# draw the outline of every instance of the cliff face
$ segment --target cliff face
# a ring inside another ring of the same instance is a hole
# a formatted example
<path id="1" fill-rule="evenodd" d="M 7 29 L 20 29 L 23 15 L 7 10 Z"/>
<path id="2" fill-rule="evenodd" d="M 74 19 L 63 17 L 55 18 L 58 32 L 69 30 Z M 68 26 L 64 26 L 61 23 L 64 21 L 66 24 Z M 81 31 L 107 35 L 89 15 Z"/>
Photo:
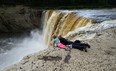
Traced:
<path id="1" fill-rule="evenodd" d="M 66 51 L 62 49 L 56 48 L 58 47 L 52 48 L 48 48 L 48 49 L 38 53 L 32 54 L 34 55 L 29 55 L 23 58 L 23 59 L 20 63 L 14 64 L 15 65 L 9 67 L 2 71 L 115 71 L 116 69 L 116 38 L 116 28 L 110 28 L 112 29 L 102 30 L 104 31 L 99 31 L 93 39 L 85 41 L 85 42 L 89 43 L 91 47 L 86 54 L 86 52 L 83 52 L 76 49 L 71 49 L 71 51 Z"/>
<path id="2" fill-rule="evenodd" d="M 0 7 L 0 32 L 14 32 L 12 33 L 17 32 L 21 32 L 28 31 L 35 28 L 39 28 L 40 26 L 41 16 L 42 12 L 36 9 L 33 9 L 21 6 L 18 6 L 14 7 Z"/>

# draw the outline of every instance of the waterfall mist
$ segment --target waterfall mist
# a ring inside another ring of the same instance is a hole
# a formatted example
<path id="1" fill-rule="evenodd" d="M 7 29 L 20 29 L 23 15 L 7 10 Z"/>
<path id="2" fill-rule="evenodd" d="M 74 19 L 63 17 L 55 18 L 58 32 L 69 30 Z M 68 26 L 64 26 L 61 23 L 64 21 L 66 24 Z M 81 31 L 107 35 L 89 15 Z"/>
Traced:
<path id="1" fill-rule="evenodd" d="M 12 49 L 5 52 L 6 53 L 1 53 L 0 56 L 0 70 L 1 70 L 6 67 L 13 64 L 18 62 L 25 56 L 32 53 L 40 51 L 45 49 L 46 47 L 43 42 L 42 32 L 36 29 L 36 30 L 31 31 L 30 35 L 25 37 L 26 38 L 21 39 L 23 38 L 19 39 L 19 37 L 16 44 L 16 42 L 11 44 L 15 45 Z M 21 42 L 18 42 L 19 41 Z"/>

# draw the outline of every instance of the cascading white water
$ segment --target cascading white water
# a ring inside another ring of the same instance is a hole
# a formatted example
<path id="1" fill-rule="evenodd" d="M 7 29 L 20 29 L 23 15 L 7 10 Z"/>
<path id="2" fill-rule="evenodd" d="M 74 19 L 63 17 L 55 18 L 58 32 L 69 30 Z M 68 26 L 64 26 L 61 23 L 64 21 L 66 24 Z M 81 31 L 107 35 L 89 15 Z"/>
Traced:
<path id="1" fill-rule="evenodd" d="M 98 32 L 102 30 L 114 27 L 116 27 L 116 20 L 112 20 L 108 21 L 105 21 L 98 24 L 89 24 L 83 27 L 75 29 L 75 30 L 70 32 L 65 36 L 64 37 L 69 39 L 70 40 L 75 40 L 76 39 L 81 40 L 85 40 L 92 39 L 96 34 L 96 32 Z"/>
<path id="2" fill-rule="evenodd" d="M 30 36 L 25 37 L 27 38 L 21 39 L 20 38 L 21 42 L 14 45 L 16 46 L 14 47 L 10 50 L 5 52 L 5 53 L 0 54 L 0 70 L 1 70 L 6 67 L 13 64 L 18 62 L 25 56 L 29 54 L 37 52 L 45 49 L 46 47 L 43 42 L 42 39 L 43 41 L 43 37 L 41 36 L 43 36 L 41 32 L 38 30 L 33 30 L 30 34 Z"/>

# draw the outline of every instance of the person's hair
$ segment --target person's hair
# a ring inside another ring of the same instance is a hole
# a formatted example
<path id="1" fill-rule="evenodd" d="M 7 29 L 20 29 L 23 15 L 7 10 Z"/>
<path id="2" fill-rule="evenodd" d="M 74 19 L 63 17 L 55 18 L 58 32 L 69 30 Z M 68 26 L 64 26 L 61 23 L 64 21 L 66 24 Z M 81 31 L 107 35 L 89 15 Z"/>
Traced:
<path id="1" fill-rule="evenodd" d="M 60 36 L 59 34 L 58 38 L 62 38 L 61 34 Z"/>
<path id="2" fill-rule="evenodd" d="M 54 35 L 53 38 L 55 39 L 57 36 Z"/>

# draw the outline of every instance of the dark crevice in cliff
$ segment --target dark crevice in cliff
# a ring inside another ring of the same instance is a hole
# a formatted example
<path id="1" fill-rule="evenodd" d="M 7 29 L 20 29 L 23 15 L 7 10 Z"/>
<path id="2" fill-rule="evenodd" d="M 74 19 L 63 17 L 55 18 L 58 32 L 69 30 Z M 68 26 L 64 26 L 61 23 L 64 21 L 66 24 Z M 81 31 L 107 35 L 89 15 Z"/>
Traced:
<path id="1" fill-rule="evenodd" d="M 70 50 L 64 60 L 65 63 L 69 63 L 69 61 L 71 57 L 70 53 L 72 52 Z"/>

